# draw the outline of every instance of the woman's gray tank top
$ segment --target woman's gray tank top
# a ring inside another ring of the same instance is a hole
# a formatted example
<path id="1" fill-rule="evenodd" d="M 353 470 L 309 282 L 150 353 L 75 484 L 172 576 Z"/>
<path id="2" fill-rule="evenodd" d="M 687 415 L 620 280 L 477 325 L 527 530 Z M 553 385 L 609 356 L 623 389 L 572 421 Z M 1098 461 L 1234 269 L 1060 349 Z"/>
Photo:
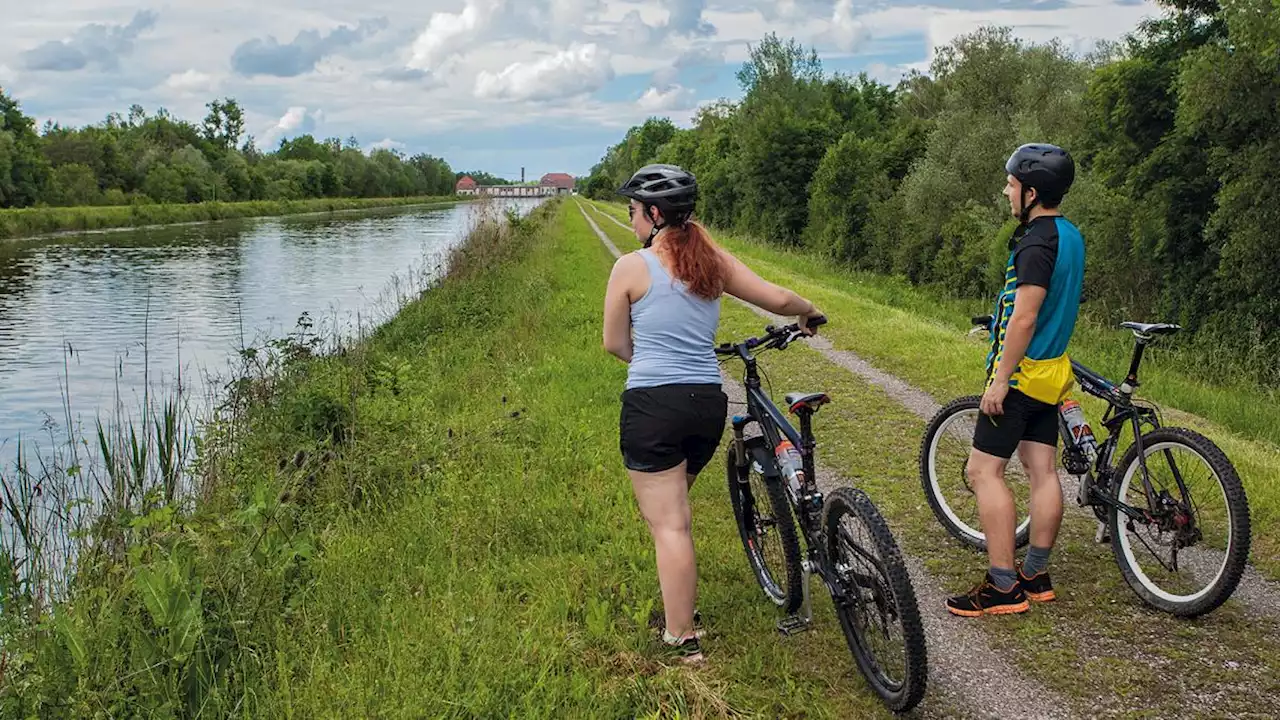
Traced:
<path id="1" fill-rule="evenodd" d="M 715 339 L 720 313 L 720 299 L 708 300 L 691 293 L 683 282 L 675 279 L 668 273 L 652 250 L 648 248 L 638 251 L 648 266 L 650 284 L 647 293 L 630 307 L 633 332 L 633 355 L 629 366 L 626 388 L 645 387 L 674 384 L 722 384 L 714 349 Z"/>

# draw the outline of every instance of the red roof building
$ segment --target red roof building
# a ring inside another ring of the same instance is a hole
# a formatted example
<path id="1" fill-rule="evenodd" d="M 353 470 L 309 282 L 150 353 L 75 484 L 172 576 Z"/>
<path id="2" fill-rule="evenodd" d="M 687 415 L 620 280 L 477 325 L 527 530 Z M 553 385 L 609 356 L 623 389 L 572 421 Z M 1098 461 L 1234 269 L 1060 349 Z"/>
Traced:
<path id="1" fill-rule="evenodd" d="M 575 189 L 576 181 L 572 175 L 566 173 L 548 173 L 541 178 L 540 185 L 555 187 L 562 192 L 571 192 Z"/>
<path id="2" fill-rule="evenodd" d="M 464 191 L 469 191 L 474 192 L 477 188 L 477 184 L 475 180 L 469 176 L 464 176 L 459 179 L 456 185 L 456 191 L 460 193 Z"/>

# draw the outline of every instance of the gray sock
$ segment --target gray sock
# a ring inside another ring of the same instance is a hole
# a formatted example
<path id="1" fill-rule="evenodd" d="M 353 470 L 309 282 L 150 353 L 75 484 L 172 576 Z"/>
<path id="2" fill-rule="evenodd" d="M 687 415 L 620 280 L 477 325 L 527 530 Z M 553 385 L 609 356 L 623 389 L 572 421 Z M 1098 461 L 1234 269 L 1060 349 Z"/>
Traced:
<path id="1" fill-rule="evenodd" d="M 989 573 L 995 585 L 999 588 L 1003 590 L 1010 588 L 1018 581 L 1014 569 L 1010 568 L 999 568 L 992 565 L 989 569 Z"/>
<path id="2" fill-rule="evenodd" d="M 1033 545 L 1030 546 L 1022 565 L 1022 572 L 1024 576 L 1030 578 L 1043 571 L 1047 568 L 1047 564 L 1050 554 L 1051 548 L 1041 548 Z"/>

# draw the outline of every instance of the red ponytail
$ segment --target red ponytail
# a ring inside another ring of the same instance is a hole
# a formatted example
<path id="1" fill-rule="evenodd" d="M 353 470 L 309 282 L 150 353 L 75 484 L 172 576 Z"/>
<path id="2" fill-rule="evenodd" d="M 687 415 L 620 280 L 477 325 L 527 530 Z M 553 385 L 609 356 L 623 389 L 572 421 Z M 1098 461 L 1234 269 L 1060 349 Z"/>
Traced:
<path id="1" fill-rule="evenodd" d="M 720 296 L 724 289 L 726 273 L 719 250 L 704 227 L 690 219 L 682 225 L 666 227 L 664 234 L 668 240 L 675 277 L 683 282 L 693 294 L 708 299 L 714 299 Z"/>

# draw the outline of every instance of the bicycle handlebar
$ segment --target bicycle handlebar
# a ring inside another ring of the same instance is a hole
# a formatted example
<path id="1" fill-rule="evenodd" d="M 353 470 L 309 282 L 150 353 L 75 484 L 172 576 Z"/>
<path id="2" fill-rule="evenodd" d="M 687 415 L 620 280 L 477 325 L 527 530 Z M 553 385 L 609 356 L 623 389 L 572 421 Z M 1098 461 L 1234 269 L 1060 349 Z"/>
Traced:
<path id="1" fill-rule="evenodd" d="M 804 335 L 798 323 L 793 323 L 781 328 L 770 325 L 766 326 L 764 337 L 753 337 L 738 343 L 723 343 L 715 348 L 715 354 L 720 355 L 731 355 L 740 354 L 763 345 L 769 345 L 781 348 L 786 346 L 798 335 Z M 827 319 L 824 315 L 809 318 L 805 328 L 811 329 L 827 323 Z"/>

